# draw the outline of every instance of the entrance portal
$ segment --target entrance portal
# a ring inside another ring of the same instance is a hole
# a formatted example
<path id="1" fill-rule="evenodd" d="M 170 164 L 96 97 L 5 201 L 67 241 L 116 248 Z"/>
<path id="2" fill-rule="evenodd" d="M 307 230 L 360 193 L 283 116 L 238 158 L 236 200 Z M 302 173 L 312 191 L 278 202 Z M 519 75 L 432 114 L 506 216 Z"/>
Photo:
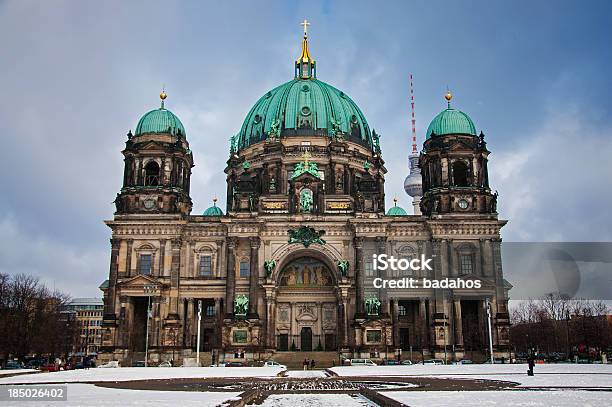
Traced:
<path id="1" fill-rule="evenodd" d="M 303 327 L 301 330 L 301 351 L 312 351 L 312 329 L 309 327 Z"/>
<path id="2" fill-rule="evenodd" d="M 132 297 L 133 311 L 133 315 L 130 348 L 132 351 L 141 352 L 145 352 L 145 344 L 147 332 L 146 333 L 148 297 Z"/>

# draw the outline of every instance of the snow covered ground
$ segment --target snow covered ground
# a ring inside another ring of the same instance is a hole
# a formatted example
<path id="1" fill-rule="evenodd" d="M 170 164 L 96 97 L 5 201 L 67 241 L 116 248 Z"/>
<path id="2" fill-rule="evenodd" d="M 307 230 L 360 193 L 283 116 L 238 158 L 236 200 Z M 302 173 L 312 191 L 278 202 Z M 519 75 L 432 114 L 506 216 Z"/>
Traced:
<path id="1" fill-rule="evenodd" d="M 612 388 L 612 365 L 592 365 L 554 364 L 536 365 L 534 371 L 536 376 L 530 377 L 526 374 L 527 364 L 504 364 L 486 365 L 424 365 L 402 366 L 353 366 L 337 367 L 330 369 L 341 376 L 416 376 L 498 380 L 516 382 L 525 387 L 603 387 Z"/>
<path id="2" fill-rule="evenodd" d="M 26 373 L 33 373 L 38 371 L 35 369 L 12 369 L 14 370 L 8 369 L 10 370 L 0 370 L 0 377 L 2 376 L 19 374 Z"/>
<path id="3" fill-rule="evenodd" d="M 171 391 L 129 390 L 97 387 L 95 385 L 74 383 L 67 385 L 67 401 L 36 401 L 28 402 L 24 401 L 2 402 L 2 406 L 27 407 L 58 406 L 66 407 L 73 406 L 109 407 L 120 406 L 138 406 L 145 405 L 151 407 L 175 405 L 183 407 L 211 407 L 216 406 L 234 397 L 238 396 L 238 392 L 205 392 Z"/>
<path id="4" fill-rule="evenodd" d="M 327 377 L 327 374 L 322 370 L 291 370 L 287 371 L 287 377 L 294 378 L 323 378 Z"/>
<path id="5" fill-rule="evenodd" d="M 457 391 L 408 392 L 385 392 L 384 395 L 399 401 L 412 407 L 426 407 L 449 406 L 458 407 L 489 406 L 520 407 L 546 407 L 550 406 L 561 407 L 601 407 L 610 405 L 610 393 L 602 391 L 576 391 L 563 390 L 559 391 Z"/>
<path id="6" fill-rule="evenodd" d="M 372 406 L 366 399 L 358 396 L 354 397 L 346 394 L 287 394 L 285 395 L 271 395 L 267 398 L 265 400 L 261 407 L 278 407 L 282 406 L 301 407 L 317 407 L 321 406 L 330 407 L 357 407 Z"/>
<path id="7" fill-rule="evenodd" d="M 271 367 L 194 367 L 190 368 L 178 367 L 163 368 L 157 367 L 128 367 L 124 368 L 94 368 L 86 370 L 75 370 L 23 375 L 11 377 L 0 378 L 0 384 L 31 383 L 93 382 L 98 381 L 120 381 L 175 378 L 233 377 L 275 377 L 282 369 Z"/>

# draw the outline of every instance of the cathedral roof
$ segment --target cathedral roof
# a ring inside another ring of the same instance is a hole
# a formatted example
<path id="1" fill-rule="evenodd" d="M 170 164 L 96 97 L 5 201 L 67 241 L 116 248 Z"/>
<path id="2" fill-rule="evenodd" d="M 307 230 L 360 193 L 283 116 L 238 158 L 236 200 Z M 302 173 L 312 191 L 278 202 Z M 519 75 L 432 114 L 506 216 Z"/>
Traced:
<path id="1" fill-rule="evenodd" d="M 216 199 L 214 199 L 213 202 L 213 206 L 212 206 L 208 208 L 204 211 L 203 216 L 223 216 L 223 212 L 220 208 L 216 206 Z"/>
<path id="2" fill-rule="evenodd" d="M 305 31 L 300 58 L 295 61 L 295 78 L 265 93 L 249 111 L 239 132 L 232 140 L 232 149 L 238 151 L 272 136 L 301 135 L 312 135 L 333 137 L 340 132 L 345 139 L 375 148 L 372 132 L 362 112 L 353 100 L 342 91 L 316 78 L 316 65 L 308 47 L 308 39 Z"/>
<path id="3" fill-rule="evenodd" d="M 401 207 L 397 205 L 397 199 L 394 199 L 394 206 L 389 209 L 386 214 L 388 216 L 407 216 L 407 212 Z"/>
<path id="4" fill-rule="evenodd" d="M 450 101 L 453 98 L 449 91 L 445 96 L 448 102 L 448 108 L 439 113 L 432 121 L 429 126 L 426 133 L 426 139 L 430 138 L 433 134 L 437 136 L 451 134 L 458 134 L 477 135 L 475 125 L 469 116 L 462 111 L 451 108 Z"/>
<path id="5" fill-rule="evenodd" d="M 150 133 L 169 133 L 175 135 L 179 133 L 185 136 L 185 130 L 183 125 L 177 116 L 164 107 L 164 100 L 166 97 L 165 91 L 159 95 L 162 100 L 160 108 L 152 110 L 143 115 L 136 126 L 135 135 Z"/>

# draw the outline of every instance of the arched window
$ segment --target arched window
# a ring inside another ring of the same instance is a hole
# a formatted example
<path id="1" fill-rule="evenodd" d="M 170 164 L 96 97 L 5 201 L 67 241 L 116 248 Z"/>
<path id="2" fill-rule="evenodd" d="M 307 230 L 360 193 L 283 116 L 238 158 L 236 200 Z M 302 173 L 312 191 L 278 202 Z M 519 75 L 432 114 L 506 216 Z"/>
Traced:
<path id="1" fill-rule="evenodd" d="M 145 169 L 145 186 L 158 186 L 159 184 L 160 172 L 160 168 L 156 161 L 151 161 L 146 164 Z"/>
<path id="2" fill-rule="evenodd" d="M 468 166 L 462 161 L 456 161 L 452 164 L 453 178 L 453 184 L 456 186 L 468 186 Z"/>

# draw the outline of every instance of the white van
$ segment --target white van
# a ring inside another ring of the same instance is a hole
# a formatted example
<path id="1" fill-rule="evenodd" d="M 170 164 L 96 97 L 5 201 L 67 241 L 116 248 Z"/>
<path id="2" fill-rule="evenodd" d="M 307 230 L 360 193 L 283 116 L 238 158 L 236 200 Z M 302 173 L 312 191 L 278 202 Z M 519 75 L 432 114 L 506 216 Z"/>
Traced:
<path id="1" fill-rule="evenodd" d="M 350 359 L 350 365 L 353 366 L 376 366 L 378 365 L 369 359 Z"/>

